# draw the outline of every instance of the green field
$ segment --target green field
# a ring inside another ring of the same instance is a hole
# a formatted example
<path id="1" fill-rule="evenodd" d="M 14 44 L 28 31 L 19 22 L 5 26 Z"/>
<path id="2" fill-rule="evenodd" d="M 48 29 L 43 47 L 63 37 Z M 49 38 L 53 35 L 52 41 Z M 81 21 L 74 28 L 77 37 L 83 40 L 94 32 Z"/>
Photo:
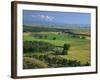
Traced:
<path id="1" fill-rule="evenodd" d="M 54 30 L 48 31 L 44 31 L 46 30 L 42 31 L 40 29 L 39 33 L 38 31 L 34 32 L 36 31 L 27 31 L 23 32 L 23 39 L 24 41 L 22 42 L 31 42 L 26 44 L 26 45 L 29 44 L 29 46 L 28 47 L 26 46 L 25 45 L 26 52 L 24 52 L 24 60 L 23 58 L 24 64 L 24 69 L 31 68 L 40 68 L 57 67 L 65 67 L 82 66 L 86 66 L 91 64 L 90 55 L 90 32 L 89 30 L 78 29 L 74 30 L 76 29 L 71 29 L 71 33 L 72 32 L 79 34 L 84 34 L 89 35 L 89 36 L 82 35 L 70 34 L 65 32 L 59 31 L 61 30 L 57 31 L 52 31 Z M 66 49 L 67 50 L 66 54 L 58 54 L 61 53 L 62 52 L 64 44 L 66 44 L 70 45 L 70 48 L 68 50 Z M 39 45 L 40 48 L 39 49 L 43 49 L 45 48 L 45 44 L 46 45 L 51 45 L 52 49 L 49 49 L 48 46 L 47 46 L 48 50 L 46 52 L 46 48 L 45 51 L 41 50 L 42 51 L 38 50 L 36 52 L 36 50 L 32 50 L 32 49 L 36 49 L 37 46 L 37 50 L 38 48 Z M 40 42 L 44 47 L 41 48 Z M 33 42 L 37 42 L 37 44 L 36 44 Z M 56 46 L 61 46 L 59 47 L 54 47 Z M 30 47 L 30 45 L 33 47 L 33 48 Z M 29 49 L 27 48 L 29 47 L 31 49 Z M 33 46 L 37 45 L 36 47 Z M 44 45 L 43 43 L 44 41 Z M 56 52 L 57 54 L 55 54 Z M 58 53 L 57 52 L 58 50 Z"/>

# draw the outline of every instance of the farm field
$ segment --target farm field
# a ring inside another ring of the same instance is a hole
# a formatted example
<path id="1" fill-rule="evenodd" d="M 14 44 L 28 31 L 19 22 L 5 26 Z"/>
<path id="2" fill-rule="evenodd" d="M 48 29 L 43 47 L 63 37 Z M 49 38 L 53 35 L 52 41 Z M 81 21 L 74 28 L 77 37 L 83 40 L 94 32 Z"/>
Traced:
<path id="1" fill-rule="evenodd" d="M 86 29 L 68 29 L 59 29 L 53 28 L 53 29 L 38 27 L 34 27 L 26 28 L 26 26 L 24 26 L 23 39 L 23 45 L 24 49 L 23 62 L 24 62 L 23 67 L 24 69 L 39 68 L 45 68 L 62 67 L 68 67 L 83 66 L 87 66 L 91 65 L 90 54 L 90 30 Z"/>

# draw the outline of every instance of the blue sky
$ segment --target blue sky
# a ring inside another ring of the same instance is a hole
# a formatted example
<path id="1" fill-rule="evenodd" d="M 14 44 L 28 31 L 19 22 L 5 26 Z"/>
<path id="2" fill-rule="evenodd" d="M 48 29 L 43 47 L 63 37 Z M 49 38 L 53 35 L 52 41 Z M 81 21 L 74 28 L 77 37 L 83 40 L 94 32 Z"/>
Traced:
<path id="1" fill-rule="evenodd" d="M 23 20 L 24 24 L 30 22 L 31 23 L 40 22 L 44 21 L 42 22 L 51 22 L 55 23 L 53 22 L 57 23 L 72 24 L 90 24 L 91 22 L 91 14 L 89 13 L 82 13 L 68 12 L 60 12 L 46 11 L 37 11 L 27 10 L 23 10 Z"/>

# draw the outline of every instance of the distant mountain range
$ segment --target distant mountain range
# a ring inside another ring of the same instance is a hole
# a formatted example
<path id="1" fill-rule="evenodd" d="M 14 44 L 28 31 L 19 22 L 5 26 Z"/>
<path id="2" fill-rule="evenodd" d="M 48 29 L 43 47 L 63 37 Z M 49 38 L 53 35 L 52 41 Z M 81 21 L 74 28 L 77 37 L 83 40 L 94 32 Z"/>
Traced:
<path id="1" fill-rule="evenodd" d="M 36 27 L 41 27 L 39 26 L 44 27 L 57 28 L 61 28 L 66 29 L 70 28 L 68 29 L 73 28 L 85 28 L 90 29 L 90 24 L 73 24 L 61 23 L 47 22 L 42 22 L 44 21 L 38 22 L 39 21 L 32 22 L 28 21 L 30 22 L 24 23 L 24 25 Z"/>

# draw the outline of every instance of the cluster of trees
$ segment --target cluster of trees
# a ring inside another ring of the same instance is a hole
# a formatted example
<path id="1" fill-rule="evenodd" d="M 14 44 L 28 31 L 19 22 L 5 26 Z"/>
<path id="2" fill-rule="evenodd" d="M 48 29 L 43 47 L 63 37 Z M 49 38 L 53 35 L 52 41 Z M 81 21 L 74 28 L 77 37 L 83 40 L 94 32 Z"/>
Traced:
<path id="1" fill-rule="evenodd" d="M 29 61 L 29 63 L 26 62 L 24 60 L 25 64 L 24 65 L 27 65 L 27 67 L 30 62 L 31 66 L 29 65 L 31 68 L 34 68 L 35 67 L 35 68 L 46 68 L 47 67 L 48 68 L 54 67 L 55 69 L 56 67 L 75 67 L 75 66 L 89 66 L 90 64 L 88 62 L 86 64 L 83 64 L 80 61 L 77 61 L 77 60 L 68 60 L 68 59 L 66 59 L 60 56 L 59 55 L 57 56 L 57 55 L 33 55 L 33 56 L 31 56 L 31 58 L 36 59 L 38 60 L 38 62 L 35 61 L 34 59 L 33 62 L 32 61 Z M 32 64 L 34 62 L 35 63 L 35 66 Z M 41 62 L 41 61 L 43 61 Z M 35 62 L 34 61 L 35 61 Z M 31 63 L 32 62 L 32 63 Z M 41 66 L 40 66 L 41 65 Z"/>
<path id="2" fill-rule="evenodd" d="M 64 44 L 62 54 L 65 55 L 63 54 L 68 54 L 68 49 L 69 51 L 70 45 L 68 44 Z"/>
<path id="3" fill-rule="evenodd" d="M 32 53 L 37 52 L 41 52 L 52 51 L 55 47 L 56 46 L 47 42 L 39 41 L 24 41 L 23 44 L 23 49 L 24 53 L 29 52 L 34 52 Z"/>
<path id="4" fill-rule="evenodd" d="M 55 55 L 39 55 L 41 56 L 37 55 L 34 55 L 33 57 L 38 59 L 46 63 L 48 63 L 48 67 L 68 67 L 77 66 L 81 66 L 81 65 L 80 61 L 74 60 L 68 60 L 58 55 L 59 56 Z"/>
<path id="5" fill-rule="evenodd" d="M 67 55 L 68 54 L 68 50 L 69 50 L 70 46 L 69 44 L 64 44 L 63 46 L 56 46 L 56 48 L 54 49 L 55 54 L 59 54 L 59 55 Z M 59 49 L 59 48 L 61 48 Z M 56 50 L 55 49 L 56 49 Z"/>
<path id="6" fill-rule="evenodd" d="M 48 37 L 48 35 L 46 34 L 32 34 L 33 37 L 41 39 L 47 39 Z M 56 40 L 58 38 L 54 37 L 53 36 L 52 40 Z"/>
<path id="7" fill-rule="evenodd" d="M 64 44 L 64 46 L 57 46 L 62 48 L 62 50 L 60 50 L 56 49 L 58 50 L 54 50 L 58 47 L 54 45 L 47 42 L 39 41 L 24 41 L 23 44 L 23 52 L 25 53 L 29 52 L 34 53 L 38 52 L 42 53 L 45 52 L 52 51 L 55 53 L 53 54 L 63 55 L 67 55 L 68 53 L 68 52 L 70 45 L 68 44 Z"/>
<path id="8" fill-rule="evenodd" d="M 32 34 L 32 36 L 40 39 L 47 39 L 48 37 L 48 35 L 44 34 Z"/>

